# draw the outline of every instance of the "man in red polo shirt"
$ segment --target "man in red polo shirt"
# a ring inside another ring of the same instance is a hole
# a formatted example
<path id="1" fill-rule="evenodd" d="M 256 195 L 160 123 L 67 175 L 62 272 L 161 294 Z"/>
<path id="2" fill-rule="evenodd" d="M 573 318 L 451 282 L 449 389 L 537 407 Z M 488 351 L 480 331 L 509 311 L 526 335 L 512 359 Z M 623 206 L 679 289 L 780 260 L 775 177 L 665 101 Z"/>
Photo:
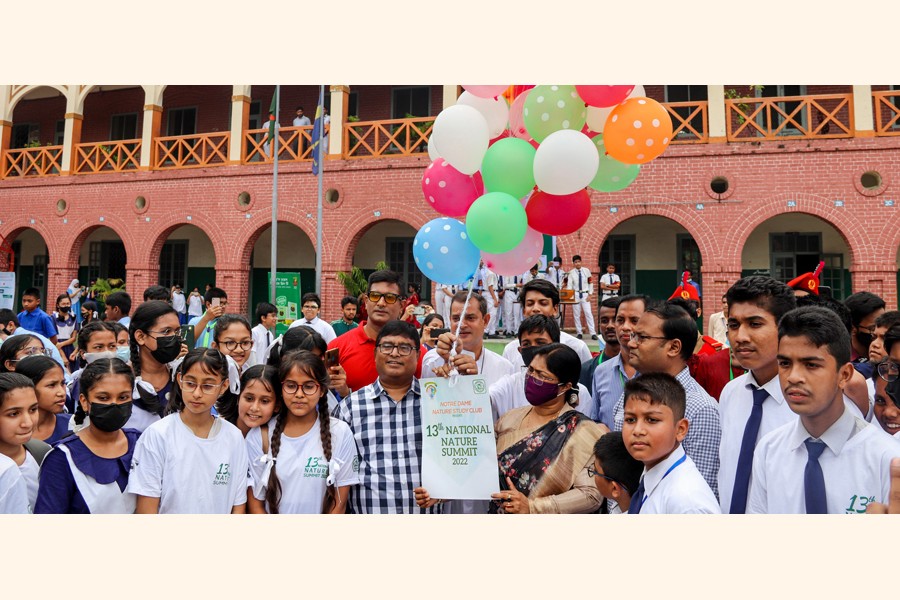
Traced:
<path id="1" fill-rule="evenodd" d="M 375 365 L 375 341 L 383 326 L 390 321 L 399 319 L 402 312 L 402 301 L 404 297 L 401 292 L 400 275 L 393 271 L 383 270 L 372 273 L 368 279 L 368 289 L 365 298 L 365 304 L 368 320 L 362 321 L 359 326 L 329 342 L 328 349 L 337 348 L 339 352 L 339 363 L 346 373 L 346 382 L 351 391 L 355 391 L 374 382 L 378 376 Z M 428 351 L 422 346 L 416 370 L 416 377 L 420 377 L 422 356 Z"/>

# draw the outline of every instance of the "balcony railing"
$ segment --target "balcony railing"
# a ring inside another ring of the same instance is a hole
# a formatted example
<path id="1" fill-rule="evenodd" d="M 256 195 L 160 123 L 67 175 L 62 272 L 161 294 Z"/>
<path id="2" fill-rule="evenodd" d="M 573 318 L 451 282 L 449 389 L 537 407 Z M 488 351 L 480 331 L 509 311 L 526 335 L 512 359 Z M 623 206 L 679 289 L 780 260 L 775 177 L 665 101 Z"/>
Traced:
<path id="1" fill-rule="evenodd" d="M 878 136 L 895 136 L 900 135 L 900 90 L 891 90 L 887 91 L 879 91 L 873 92 L 873 96 L 875 112 L 875 134 Z"/>
<path id="2" fill-rule="evenodd" d="M 427 142 L 433 127 L 434 117 L 348 123 L 344 127 L 344 158 L 365 158 L 383 156 L 404 156 L 428 152 Z"/>
<path id="3" fill-rule="evenodd" d="M 673 137 L 671 143 L 676 144 L 706 143 L 709 139 L 708 128 L 708 102 L 704 101 L 694 102 L 672 102 L 663 104 L 671 116 L 673 127 Z"/>
<path id="4" fill-rule="evenodd" d="M 275 129 L 278 136 L 278 155 L 279 161 L 297 161 L 312 160 L 312 136 L 313 126 L 305 126 L 301 127 L 287 127 Z M 271 163 L 274 159 L 274 144 L 267 141 L 268 133 L 268 128 L 244 131 L 244 146 L 242 150 L 242 163 Z M 323 136 L 327 143 L 330 127 L 326 125 Z"/>
<path id="5" fill-rule="evenodd" d="M 849 138 L 854 136 L 853 108 L 852 93 L 827 95 L 725 99 L 727 140 L 733 142 L 791 139 L 813 139 Z"/>
<path id="6" fill-rule="evenodd" d="M 153 168 L 161 170 L 169 169 L 220 166 L 228 163 L 228 148 L 230 137 L 229 131 L 212 133 L 178 136 L 159 137 L 155 140 Z"/>
<path id="7" fill-rule="evenodd" d="M 140 170 L 140 161 L 141 139 L 112 141 L 78 144 L 74 146 L 76 155 L 74 172 L 80 174 L 89 174 L 107 172 L 127 172 Z"/>
<path id="8" fill-rule="evenodd" d="M 12 177 L 38 177 L 60 175 L 63 146 L 43 146 L 41 147 L 14 149 L 8 150 L 3 154 L 2 166 L 0 173 L 3 178 Z"/>

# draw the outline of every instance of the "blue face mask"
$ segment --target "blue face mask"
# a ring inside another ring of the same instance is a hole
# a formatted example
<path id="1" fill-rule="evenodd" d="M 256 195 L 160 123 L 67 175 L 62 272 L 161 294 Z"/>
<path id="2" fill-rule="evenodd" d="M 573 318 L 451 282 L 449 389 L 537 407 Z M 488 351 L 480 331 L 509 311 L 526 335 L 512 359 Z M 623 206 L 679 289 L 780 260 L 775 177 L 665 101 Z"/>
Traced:
<path id="1" fill-rule="evenodd" d="M 116 357 L 124 362 L 128 363 L 131 357 L 130 354 L 130 346 L 117 346 Z"/>

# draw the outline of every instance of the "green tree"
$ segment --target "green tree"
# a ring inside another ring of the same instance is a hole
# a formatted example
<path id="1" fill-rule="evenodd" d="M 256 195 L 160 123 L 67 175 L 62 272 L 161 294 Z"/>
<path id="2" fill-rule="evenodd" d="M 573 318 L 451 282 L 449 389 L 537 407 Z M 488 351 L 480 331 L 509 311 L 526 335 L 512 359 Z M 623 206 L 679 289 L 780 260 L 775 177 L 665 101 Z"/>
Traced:
<path id="1" fill-rule="evenodd" d="M 348 294 L 356 298 L 367 291 L 367 277 L 359 267 L 353 266 L 349 272 L 338 272 L 336 276 L 338 280 L 345 288 Z M 376 265 L 376 270 L 386 270 L 390 268 L 385 261 L 379 261 Z"/>

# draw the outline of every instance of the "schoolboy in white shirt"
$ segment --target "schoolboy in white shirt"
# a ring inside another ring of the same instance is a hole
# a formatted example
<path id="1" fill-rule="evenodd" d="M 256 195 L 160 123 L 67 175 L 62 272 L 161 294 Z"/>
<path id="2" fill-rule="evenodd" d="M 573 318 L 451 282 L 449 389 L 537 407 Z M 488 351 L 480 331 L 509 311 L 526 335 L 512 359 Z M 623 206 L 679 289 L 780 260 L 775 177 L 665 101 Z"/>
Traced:
<path id="1" fill-rule="evenodd" d="M 305 326 L 309 327 L 321 335 L 327 344 L 334 340 L 337 336 L 330 324 L 321 319 L 318 315 L 321 305 L 321 301 L 318 295 L 314 293 L 306 293 L 301 299 L 301 309 L 304 317 L 292 322 L 288 329 L 300 326 Z"/>
<path id="2" fill-rule="evenodd" d="M 597 440 L 594 447 L 594 465 L 588 469 L 589 475 L 593 476 L 597 489 L 610 502 L 611 508 L 607 509 L 607 503 L 601 504 L 601 511 L 610 514 L 622 514 L 628 511 L 632 494 L 637 490 L 643 470 L 643 464 L 635 459 L 629 454 L 620 431 L 610 431 Z"/>
<path id="3" fill-rule="evenodd" d="M 832 311 L 818 307 L 804 307 L 788 312 L 779 323 L 778 371 L 784 398 L 800 418 L 777 429 L 761 439 L 756 448 L 747 512 L 767 514 L 848 514 L 865 513 L 867 504 L 887 502 L 890 491 L 890 460 L 900 456 L 900 443 L 883 433 L 878 426 L 868 423 L 849 410 L 843 399 L 843 391 L 853 375 L 850 337 L 844 325 Z"/>
<path id="4" fill-rule="evenodd" d="M 576 254 L 573 258 L 574 268 L 567 274 L 566 287 L 575 291 L 574 298 L 573 313 L 576 329 L 576 335 L 577 339 L 582 339 L 582 331 L 581 316 L 583 311 L 590 337 L 594 340 L 598 339 L 591 307 L 592 299 L 592 293 L 591 274 L 590 270 L 582 266 L 581 256 Z"/>
<path id="5" fill-rule="evenodd" d="M 722 513 L 745 514 L 754 454 L 758 441 L 768 433 L 797 418 L 784 399 L 778 377 L 778 321 L 785 314 L 796 307 L 796 297 L 793 290 L 783 283 L 769 277 L 751 276 L 740 279 L 726 292 L 728 335 L 734 356 L 748 372 L 728 382 L 720 395 L 719 406 L 722 431 L 719 449 L 718 491 Z"/>
<path id="6" fill-rule="evenodd" d="M 721 510 L 713 492 L 681 445 L 688 431 L 689 423 L 685 417 L 686 397 L 684 389 L 676 379 L 667 373 L 648 373 L 625 383 L 625 414 L 622 433 L 624 442 L 631 456 L 645 465 L 637 490 L 632 496 L 628 514 L 688 514 L 692 513 L 719 514 Z"/>

